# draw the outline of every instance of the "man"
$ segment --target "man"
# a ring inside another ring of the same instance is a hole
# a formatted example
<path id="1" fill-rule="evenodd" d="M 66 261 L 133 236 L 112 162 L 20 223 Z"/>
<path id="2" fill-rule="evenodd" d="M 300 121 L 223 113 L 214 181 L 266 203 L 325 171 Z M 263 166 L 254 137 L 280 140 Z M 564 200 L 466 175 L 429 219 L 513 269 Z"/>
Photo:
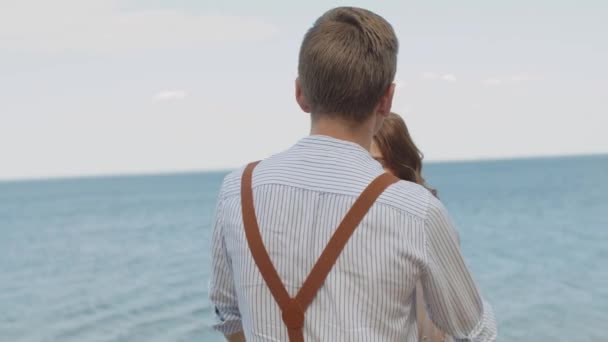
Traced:
<path id="1" fill-rule="evenodd" d="M 423 187 L 407 181 L 388 182 L 362 218 L 353 225 L 354 231 L 340 252 L 331 246 L 328 253 L 337 255 L 325 278 L 321 279 L 307 301 L 299 299 L 312 268 L 353 204 L 370 184 L 383 173 L 382 167 L 368 153 L 374 135 L 391 109 L 397 60 L 398 41 L 390 24 L 381 17 L 364 9 L 343 7 L 330 10 L 319 18 L 305 36 L 301 46 L 296 84 L 296 99 L 302 110 L 311 114 L 311 133 L 288 150 L 263 161 L 257 166 L 234 172 L 226 177 L 220 191 L 213 236 L 212 271 L 210 294 L 219 321 L 214 327 L 232 341 L 381 341 L 417 341 L 415 296 L 414 292 L 416 281 L 421 280 L 430 316 L 437 326 L 460 341 L 495 341 L 496 327 L 491 309 L 482 299 L 460 253 L 457 234 L 444 207 Z M 273 287 L 272 272 L 278 276 Z"/>

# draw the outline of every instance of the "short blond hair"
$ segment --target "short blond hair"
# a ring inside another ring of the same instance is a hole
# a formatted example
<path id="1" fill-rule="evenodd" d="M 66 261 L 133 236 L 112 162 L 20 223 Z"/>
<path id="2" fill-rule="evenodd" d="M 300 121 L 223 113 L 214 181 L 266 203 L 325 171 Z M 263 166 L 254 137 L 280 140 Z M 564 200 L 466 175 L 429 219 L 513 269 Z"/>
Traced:
<path id="1" fill-rule="evenodd" d="M 330 10 L 321 16 L 307 32 L 302 43 L 299 56 L 298 73 L 301 86 L 313 114 L 339 116 L 355 122 L 362 122 L 370 116 L 383 95 L 394 80 L 397 66 L 398 40 L 391 25 L 382 17 L 365 9 L 350 7 L 340 7 Z"/>

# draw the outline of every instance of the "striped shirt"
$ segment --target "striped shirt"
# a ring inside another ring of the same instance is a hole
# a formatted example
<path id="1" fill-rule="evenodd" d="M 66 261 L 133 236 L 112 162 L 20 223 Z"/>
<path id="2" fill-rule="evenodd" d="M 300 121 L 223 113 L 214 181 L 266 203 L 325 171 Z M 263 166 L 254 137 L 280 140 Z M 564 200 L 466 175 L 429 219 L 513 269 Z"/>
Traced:
<path id="1" fill-rule="evenodd" d="M 388 188 L 377 200 L 352 236 L 305 315 L 304 336 L 306 341 L 417 341 L 415 294 L 416 281 L 421 281 L 429 315 L 439 328 L 461 341 L 495 341 L 496 325 L 491 308 L 482 299 L 460 252 L 457 233 L 443 205 L 423 187 L 410 182 L 399 181 Z M 343 217 L 366 186 L 384 171 L 381 165 L 371 157 L 368 151 L 356 144 L 320 135 L 315 135 L 304 138 L 288 150 L 261 162 L 253 172 L 253 192 L 255 209 L 265 247 L 290 296 L 295 295 Z M 226 176 L 219 195 L 212 240 L 212 274 L 209 294 L 217 316 L 216 330 L 228 335 L 244 330 L 247 341 L 287 341 L 288 337 L 279 308 L 266 285 L 249 251 L 242 221 L 240 194 L 241 169 Z"/>

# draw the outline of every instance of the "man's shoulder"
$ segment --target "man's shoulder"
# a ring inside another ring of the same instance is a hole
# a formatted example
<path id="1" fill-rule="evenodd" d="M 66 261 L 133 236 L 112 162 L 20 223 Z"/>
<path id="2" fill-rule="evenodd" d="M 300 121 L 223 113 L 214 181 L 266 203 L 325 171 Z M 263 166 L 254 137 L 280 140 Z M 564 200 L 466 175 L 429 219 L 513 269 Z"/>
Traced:
<path id="1" fill-rule="evenodd" d="M 426 217 L 429 205 L 432 195 L 428 189 L 418 184 L 408 181 L 400 180 L 385 190 L 385 191 L 377 200 L 378 204 L 388 206 L 402 213 L 416 218 L 423 219 Z"/>
<path id="2" fill-rule="evenodd" d="M 248 163 L 236 169 L 227 174 L 224 179 L 222 185 L 220 192 L 220 196 L 225 198 L 230 197 L 237 195 L 240 195 L 241 181 L 242 176 L 245 169 L 249 164 Z M 257 180 L 255 176 L 259 170 L 265 167 L 266 165 L 276 163 L 277 160 L 282 160 L 281 158 L 287 154 L 290 151 L 288 150 L 275 154 L 265 159 L 258 161 L 259 165 L 255 167 L 254 173 L 253 182 L 255 186 Z M 257 161 L 253 160 L 249 162 L 251 163 Z"/>
<path id="3" fill-rule="evenodd" d="M 243 173 L 247 165 L 244 165 L 230 172 L 225 176 L 221 187 L 220 194 L 221 198 L 226 198 L 240 193 L 240 184 Z"/>
<path id="4" fill-rule="evenodd" d="M 429 206 L 433 203 L 432 199 L 433 195 L 424 187 L 418 184 L 407 181 L 401 180 L 386 189 L 382 195 L 377 200 L 377 204 L 389 207 L 403 214 L 417 218 L 422 219 L 426 217 Z M 240 195 L 241 183 L 242 175 L 247 165 L 244 165 L 226 175 L 221 188 L 220 195 L 223 199 Z M 255 176 L 258 169 L 263 173 L 266 172 L 281 174 L 273 168 L 273 157 L 263 161 L 254 171 L 254 184 L 261 184 Z M 370 181 L 377 175 L 368 174 Z M 269 179 L 273 179 L 278 177 L 263 177 Z M 351 194 L 356 197 L 356 192 Z M 366 185 L 362 184 L 363 188 Z"/>

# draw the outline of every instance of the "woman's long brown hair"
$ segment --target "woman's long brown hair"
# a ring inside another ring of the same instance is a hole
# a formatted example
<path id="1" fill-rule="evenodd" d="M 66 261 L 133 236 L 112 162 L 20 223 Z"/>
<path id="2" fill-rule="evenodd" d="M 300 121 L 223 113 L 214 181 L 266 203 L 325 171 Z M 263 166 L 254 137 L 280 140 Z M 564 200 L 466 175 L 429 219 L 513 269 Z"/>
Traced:
<path id="1" fill-rule="evenodd" d="M 383 166 L 391 171 L 398 177 L 405 180 L 417 183 L 426 187 L 433 195 L 437 196 L 437 191 L 426 184 L 425 180 L 422 176 L 422 166 L 423 154 L 414 143 L 409 133 L 407 126 L 401 117 L 394 113 L 390 113 L 384 122 L 380 130 L 374 137 L 374 141 L 378 147 L 384 160 Z"/>

